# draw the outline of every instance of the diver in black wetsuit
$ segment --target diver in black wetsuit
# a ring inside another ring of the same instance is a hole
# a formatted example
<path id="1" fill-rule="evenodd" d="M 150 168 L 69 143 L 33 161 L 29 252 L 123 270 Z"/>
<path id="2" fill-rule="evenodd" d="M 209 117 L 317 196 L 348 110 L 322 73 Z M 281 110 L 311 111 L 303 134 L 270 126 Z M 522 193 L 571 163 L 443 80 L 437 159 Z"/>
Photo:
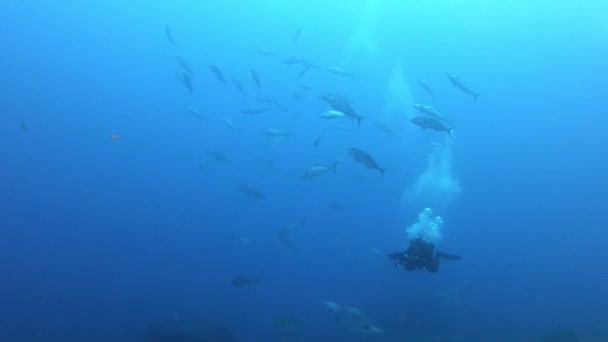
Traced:
<path id="1" fill-rule="evenodd" d="M 433 243 L 425 241 L 421 238 L 415 238 L 410 240 L 410 244 L 407 249 L 403 252 L 392 253 L 388 255 L 389 259 L 393 260 L 396 266 L 402 266 L 407 271 L 418 269 L 426 270 L 433 273 L 438 272 L 440 261 L 441 259 L 454 260 L 461 260 L 460 256 L 450 254 L 438 251 L 435 251 L 435 247 Z"/>

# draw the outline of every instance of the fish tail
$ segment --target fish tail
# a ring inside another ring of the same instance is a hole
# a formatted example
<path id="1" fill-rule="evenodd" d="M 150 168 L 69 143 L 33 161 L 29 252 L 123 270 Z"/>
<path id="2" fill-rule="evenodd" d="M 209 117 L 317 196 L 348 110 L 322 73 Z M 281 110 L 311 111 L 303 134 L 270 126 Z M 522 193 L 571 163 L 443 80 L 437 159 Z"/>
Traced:
<path id="1" fill-rule="evenodd" d="M 357 120 L 358 127 L 362 126 L 361 125 L 362 120 L 366 118 L 364 117 L 360 117 L 360 116 L 356 118 Z"/>
<path id="2" fill-rule="evenodd" d="M 333 173 L 336 173 L 336 166 L 338 165 L 338 161 L 337 160 L 333 162 L 331 166 L 331 169 Z"/>

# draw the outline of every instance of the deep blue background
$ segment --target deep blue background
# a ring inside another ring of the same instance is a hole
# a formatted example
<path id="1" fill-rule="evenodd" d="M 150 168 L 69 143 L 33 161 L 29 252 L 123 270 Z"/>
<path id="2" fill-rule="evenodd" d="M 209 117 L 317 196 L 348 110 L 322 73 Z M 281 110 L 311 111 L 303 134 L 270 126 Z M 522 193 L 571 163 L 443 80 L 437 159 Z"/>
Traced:
<path id="1" fill-rule="evenodd" d="M 475 1 L 297 2 L 267 1 L 257 4 L 234 0 L 219 2 L 71 1 L 4 0 L 0 5 L 0 113 L 0 275 L 0 338 L 4 341 L 134 341 L 148 325 L 183 322 L 223 324 L 245 341 L 270 341 L 276 333 L 275 317 L 285 315 L 299 319 L 301 340 L 390 340 L 412 336 L 465 336 L 466 341 L 541 334 L 563 329 L 585 331 L 604 327 L 608 313 L 608 254 L 605 249 L 608 193 L 606 132 L 608 109 L 608 5 L 601 1 L 479 2 Z M 432 102 L 415 80 L 425 78 L 438 94 L 434 105 L 456 121 L 451 170 L 462 190 L 442 212 L 445 237 L 440 247 L 461 254 L 464 261 L 444 266 L 439 274 L 405 273 L 394 269 L 381 253 L 393 252 L 406 243 L 404 230 L 423 208 L 398 198 L 425 170 L 432 143 L 443 142 L 443 135 L 418 130 L 407 122 L 413 102 Z M 328 91 L 346 94 L 365 119 L 360 129 L 344 133 L 318 117 L 327 107 L 315 97 Z M 364 338 L 343 332 L 321 300 L 362 308 L 386 334 Z M 278 110 L 250 117 L 240 113 L 241 108 L 257 105 L 249 69 L 259 72 L 265 96 L 277 97 L 290 112 Z M 320 66 L 338 65 L 353 71 L 355 78 L 342 78 L 314 68 L 301 78 L 279 59 L 299 55 Z M 351 160 L 345 150 L 351 146 L 369 150 L 387 170 L 384 179 Z M 195 92 L 191 97 L 175 79 L 176 55 L 190 62 L 195 70 Z M 317 163 L 328 164 L 340 157 L 350 162 L 311 183 L 299 178 L 303 170 Z M 244 82 L 249 95 L 243 98 L 232 85 L 222 86 L 208 71 L 211 63 Z M 456 72 L 484 95 L 476 102 L 450 85 L 445 73 Z M 277 237 L 280 229 L 305 217 L 307 223 L 293 234 L 296 250 L 286 248 Z M 263 274 L 260 287 L 234 288 L 229 282 L 235 274 Z M 261 131 L 269 126 L 293 132 L 290 139 L 271 145 Z M 234 189 L 244 183 L 265 192 L 265 201 L 248 199 Z M 303 84 L 321 86 L 299 101 L 291 96 Z M 213 161 L 207 152 L 221 149 L 234 163 L 226 165 Z M 208 124 L 185 113 L 183 106 L 193 106 L 209 116 Z M 389 123 L 396 134 L 390 137 L 373 127 L 373 122 Z M 222 116 L 232 119 L 243 131 L 237 135 L 221 123 Z M 175 49 L 163 35 L 167 24 L 181 47 Z M 262 158 L 276 159 L 276 172 L 258 161 Z M 345 204 L 345 211 L 331 211 L 326 207 L 333 202 Z M 261 47 L 278 51 L 277 57 L 258 54 Z M 291 38 L 300 26 L 305 29 L 296 45 Z M 311 144 L 321 132 L 326 132 L 318 149 Z"/>

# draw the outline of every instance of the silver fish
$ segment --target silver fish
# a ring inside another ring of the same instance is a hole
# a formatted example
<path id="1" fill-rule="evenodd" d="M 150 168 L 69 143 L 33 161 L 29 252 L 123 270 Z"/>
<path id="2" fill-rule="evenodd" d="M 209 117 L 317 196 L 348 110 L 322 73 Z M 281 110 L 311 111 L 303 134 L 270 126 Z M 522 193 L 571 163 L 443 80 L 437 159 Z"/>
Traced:
<path id="1" fill-rule="evenodd" d="M 336 165 L 339 163 L 336 161 L 330 166 L 315 165 L 305 170 L 305 171 L 301 178 L 304 179 L 312 181 L 314 178 L 322 176 L 331 171 L 331 172 L 335 173 L 336 171 Z"/>
<path id="2" fill-rule="evenodd" d="M 417 104 L 413 104 L 412 106 L 420 112 L 423 113 L 427 114 L 440 120 L 447 121 L 447 117 L 446 119 L 438 110 L 433 107 L 429 105 Z"/>

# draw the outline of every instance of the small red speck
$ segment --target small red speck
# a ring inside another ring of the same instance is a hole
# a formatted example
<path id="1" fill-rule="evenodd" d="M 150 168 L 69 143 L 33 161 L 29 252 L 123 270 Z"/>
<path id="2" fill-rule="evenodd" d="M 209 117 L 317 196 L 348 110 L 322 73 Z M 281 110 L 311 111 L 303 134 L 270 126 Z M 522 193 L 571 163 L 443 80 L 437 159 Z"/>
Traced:
<path id="1" fill-rule="evenodd" d="M 114 139 L 118 139 L 121 137 L 117 134 L 112 134 L 111 138 Z"/>

